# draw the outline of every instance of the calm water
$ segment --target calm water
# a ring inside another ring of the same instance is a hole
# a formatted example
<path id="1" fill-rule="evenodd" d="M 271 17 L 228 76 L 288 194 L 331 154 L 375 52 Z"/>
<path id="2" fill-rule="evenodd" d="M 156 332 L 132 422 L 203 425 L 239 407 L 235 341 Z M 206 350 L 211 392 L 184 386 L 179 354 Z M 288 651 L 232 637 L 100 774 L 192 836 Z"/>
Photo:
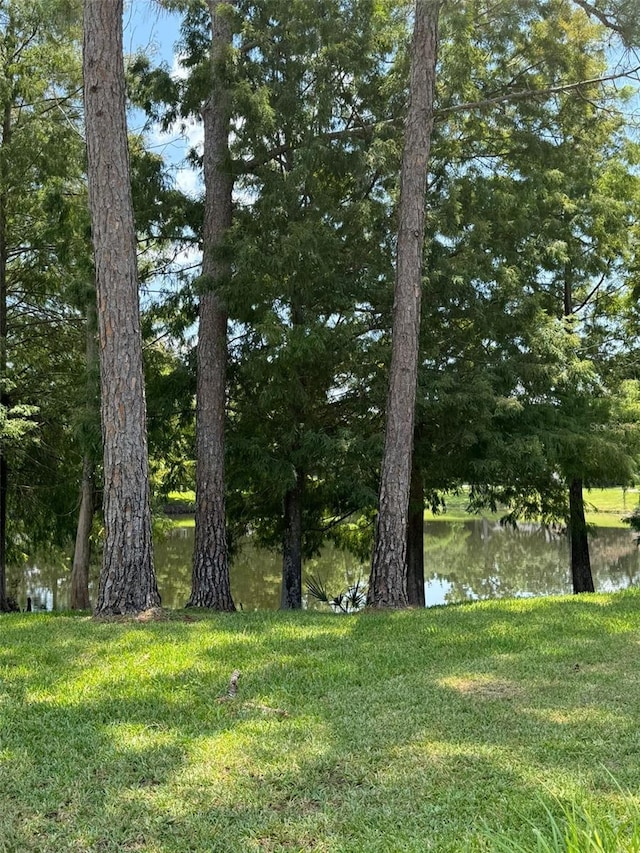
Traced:
<path id="1" fill-rule="evenodd" d="M 518 531 L 503 528 L 497 523 L 475 519 L 462 522 L 425 522 L 425 569 L 427 606 L 488 598 L 560 594 L 571 592 L 568 543 L 564 535 L 554 535 L 533 525 L 522 525 Z M 636 544 L 636 534 L 626 529 L 598 528 L 590 543 L 593 576 L 597 591 L 612 591 L 640 583 L 640 550 Z M 231 570 L 232 590 L 236 605 L 248 609 L 277 609 L 280 601 L 280 556 L 246 544 L 234 560 Z M 191 558 L 193 547 L 193 528 L 177 528 L 156 544 L 156 568 L 163 606 L 174 608 L 182 607 L 189 595 Z M 9 587 L 22 606 L 30 594 L 37 609 L 61 609 L 67 606 L 69 567 L 63 564 L 50 564 L 44 559 L 21 574 L 10 574 Z M 341 592 L 361 578 L 367 579 L 369 567 L 346 553 L 327 545 L 319 557 L 308 561 L 304 568 L 305 577 L 320 576 L 331 596 Z M 311 598 L 306 604 L 310 608 L 327 609 Z"/>

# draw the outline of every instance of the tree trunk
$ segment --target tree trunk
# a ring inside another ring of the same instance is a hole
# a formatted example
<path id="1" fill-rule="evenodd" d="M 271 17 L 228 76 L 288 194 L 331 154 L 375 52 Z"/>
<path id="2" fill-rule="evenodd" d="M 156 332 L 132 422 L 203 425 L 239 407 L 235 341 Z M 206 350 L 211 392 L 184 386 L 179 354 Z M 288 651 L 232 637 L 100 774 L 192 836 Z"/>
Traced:
<path id="1" fill-rule="evenodd" d="M 7 270 L 8 256 L 7 233 L 7 168 L 3 150 L 0 156 L 0 357 L 0 405 L 6 410 L 9 406 L 6 371 L 7 363 Z M 8 480 L 8 469 L 4 442 L 0 435 L 0 612 L 6 612 L 11 609 L 11 603 L 7 600 L 6 583 L 6 531 Z M 11 123 L 12 105 L 7 100 L 3 109 L 2 132 L 2 148 L 4 149 L 10 142 L 12 127 Z"/>
<path id="2" fill-rule="evenodd" d="M 574 593 L 589 592 L 595 592 L 591 570 L 588 538 L 584 511 L 583 490 L 583 484 L 580 478 L 574 476 L 570 479 L 569 488 L 569 531 L 571 554 L 571 569 L 573 589 Z M 565 318 L 573 316 L 573 302 L 572 279 L 570 270 L 567 266 L 564 278 L 563 301 L 563 314 Z"/>
<path id="3" fill-rule="evenodd" d="M 96 610 L 98 614 L 137 613 L 160 604 L 153 561 L 144 385 L 137 274 L 136 241 L 131 193 L 127 137 L 122 36 L 123 0 L 84 0 L 84 86 L 90 208 L 95 259 L 101 382 L 101 411 L 104 455 L 104 513 L 105 543 Z"/>
<path id="4" fill-rule="evenodd" d="M 410 92 L 401 175 L 395 292 L 393 313 L 392 344 L 385 439 L 381 471 L 376 535 L 367 604 L 376 607 L 404 607 L 408 605 L 406 567 L 408 515 L 419 340 L 425 197 L 432 124 L 437 51 L 438 18 L 441 3 L 433 0 L 416 0 L 411 66 Z"/>
<path id="5" fill-rule="evenodd" d="M 297 470 L 295 483 L 286 493 L 284 499 L 284 522 L 281 609 L 300 609 L 302 605 L 302 514 L 304 483 L 304 475 Z"/>
<path id="6" fill-rule="evenodd" d="M 595 591 L 591 570 L 588 539 L 584 508 L 583 491 L 583 484 L 580 478 L 572 478 L 569 489 L 569 532 L 571 552 L 571 568 L 573 589 L 573 593 L 591 592 Z"/>
<path id="7" fill-rule="evenodd" d="M 218 282 L 229 274 L 229 263 L 220 256 L 220 248 L 232 221 L 232 198 L 233 182 L 228 145 L 230 122 L 230 96 L 224 80 L 223 68 L 233 39 L 228 17 L 220 7 L 226 5 L 219 0 L 209 0 L 212 32 L 211 59 L 211 95 L 203 108 L 205 205 L 203 235 L 202 287 L 199 306 L 199 333 L 197 359 L 195 541 L 191 595 L 187 606 L 200 606 L 226 611 L 235 610 L 230 588 L 225 508 L 224 435 L 226 402 L 227 318 L 225 309 L 216 289 Z"/>
<path id="8" fill-rule="evenodd" d="M 71 609 L 87 610 L 91 607 L 89 593 L 89 571 L 91 555 L 91 535 L 95 506 L 95 464 L 91 446 L 85 446 L 80 493 L 80 502 L 71 577 L 71 586 L 70 605 Z M 86 299 L 86 388 L 85 409 L 87 421 L 92 420 L 97 402 L 94 384 L 94 372 L 98 364 L 98 354 L 96 336 L 96 319 L 95 288 Z"/>
<path id="9" fill-rule="evenodd" d="M 6 525 L 7 511 L 6 513 L 7 499 L 8 473 L 6 459 L 4 454 L 0 449 L 0 612 L 9 612 L 12 608 L 11 603 L 8 601 L 6 587 Z"/>
<path id="10" fill-rule="evenodd" d="M 95 491 L 94 484 L 94 466 L 91 458 L 87 453 L 83 460 L 83 465 L 79 512 L 71 577 L 70 604 L 71 609 L 78 610 L 87 610 L 91 608 L 89 593 L 89 570 L 91 554 L 91 542 L 90 538 L 93 520 Z"/>
<path id="11" fill-rule="evenodd" d="M 411 475 L 407 541 L 407 596 L 409 605 L 417 607 L 425 607 L 424 572 L 424 492 L 422 474 L 416 465 L 412 464 Z"/>

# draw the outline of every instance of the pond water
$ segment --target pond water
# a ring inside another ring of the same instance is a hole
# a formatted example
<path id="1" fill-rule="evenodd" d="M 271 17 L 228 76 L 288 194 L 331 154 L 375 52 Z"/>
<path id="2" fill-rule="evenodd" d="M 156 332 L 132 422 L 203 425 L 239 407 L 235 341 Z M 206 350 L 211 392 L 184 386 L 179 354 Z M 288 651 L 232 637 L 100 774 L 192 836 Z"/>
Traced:
<path id="1" fill-rule="evenodd" d="M 571 593 L 568 543 L 566 537 L 533 525 L 522 525 L 516 530 L 501 527 L 498 522 L 476 518 L 458 522 L 425 521 L 425 583 L 427 606 L 490 598 Z M 592 569 L 596 591 L 613 591 L 640 583 L 640 554 L 635 533 L 627 529 L 596 528 L 590 540 Z M 232 592 L 237 606 L 246 609 L 278 609 L 280 599 L 280 556 L 246 543 L 234 559 L 231 569 Z M 192 527 L 175 528 L 155 545 L 156 572 L 163 605 L 170 608 L 182 608 L 189 595 L 194 532 Z M 53 563 L 44 558 L 24 571 L 9 573 L 9 591 L 24 608 L 27 596 L 31 596 L 35 609 L 64 609 L 68 603 L 69 566 L 65 562 Z M 327 545 L 319 556 L 306 562 L 303 580 L 312 576 L 322 578 L 330 595 L 335 595 L 368 576 L 369 565 L 360 563 L 350 554 Z M 304 605 L 315 610 L 327 608 L 309 596 Z"/>

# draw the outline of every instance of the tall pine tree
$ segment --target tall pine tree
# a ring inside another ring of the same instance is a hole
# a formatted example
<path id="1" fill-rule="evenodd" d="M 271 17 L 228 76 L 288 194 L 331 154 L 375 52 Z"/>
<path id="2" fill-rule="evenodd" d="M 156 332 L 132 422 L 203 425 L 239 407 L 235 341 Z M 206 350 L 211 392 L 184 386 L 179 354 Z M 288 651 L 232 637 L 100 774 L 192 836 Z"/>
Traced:
<path id="1" fill-rule="evenodd" d="M 101 398 L 104 457 L 104 509 L 105 541 L 96 612 L 100 614 L 138 613 L 160 604 L 155 575 L 152 546 L 145 400 L 139 306 L 135 226 L 133 216 L 127 136 L 122 35 L 123 0 L 86 0 L 84 8 L 84 84 L 90 205 L 95 259 L 101 379 Z"/>

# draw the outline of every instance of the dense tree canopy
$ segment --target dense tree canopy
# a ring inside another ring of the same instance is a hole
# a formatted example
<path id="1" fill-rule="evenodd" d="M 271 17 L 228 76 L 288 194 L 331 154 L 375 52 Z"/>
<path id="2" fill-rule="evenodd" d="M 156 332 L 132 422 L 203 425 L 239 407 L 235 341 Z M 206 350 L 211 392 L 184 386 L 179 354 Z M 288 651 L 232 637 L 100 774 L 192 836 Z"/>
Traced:
<path id="1" fill-rule="evenodd" d="M 302 606 L 301 565 L 329 538 L 371 555 L 386 417 L 393 348 L 405 333 L 392 328 L 404 296 L 393 291 L 402 231 L 400 178 L 410 86 L 411 33 L 419 12 L 438 3 L 337 0 L 234 2 L 163 0 L 177 22 L 174 68 L 141 53 L 126 58 L 128 105 L 145 129 L 128 139 L 147 403 L 151 503 L 158 511 L 170 490 L 196 490 L 198 530 L 191 604 L 233 609 L 228 583 L 229 563 L 247 535 L 282 554 L 282 607 Z M 581 489 L 634 482 L 640 450 L 638 348 L 640 154 L 633 125 L 639 75 L 633 49 L 640 42 L 635 3 L 570 0 L 442 4 L 429 168 L 417 167 L 426 187 L 417 213 L 425 215 L 425 240 L 418 237 L 421 296 L 415 407 L 403 391 L 412 438 L 399 441 L 412 464 L 405 470 L 401 517 L 407 531 L 389 604 L 420 603 L 423 507 L 441 505 L 448 492 L 468 484 L 473 507 L 498 506 L 512 523 L 523 517 L 564 524 L 576 546 L 573 579 L 588 586 Z M 9 609 L 4 568 L 44 544 L 71 552 L 81 505 L 74 572 L 78 585 L 77 606 L 86 607 L 88 545 L 104 520 L 92 523 L 106 477 L 100 452 L 96 330 L 105 319 L 103 303 L 96 306 L 89 223 L 82 99 L 79 3 L 68 0 L 0 0 L 0 369 L 0 610 Z M 170 177 L 179 164 L 151 147 L 158 132 L 178 134 L 204 125 L 204 139 L 187 154 L 202 190 L 184 194 Z M 370 601 L 391 581 L 379 558 Z M 102 402 L 116 400 L 103 379 Z"/>

